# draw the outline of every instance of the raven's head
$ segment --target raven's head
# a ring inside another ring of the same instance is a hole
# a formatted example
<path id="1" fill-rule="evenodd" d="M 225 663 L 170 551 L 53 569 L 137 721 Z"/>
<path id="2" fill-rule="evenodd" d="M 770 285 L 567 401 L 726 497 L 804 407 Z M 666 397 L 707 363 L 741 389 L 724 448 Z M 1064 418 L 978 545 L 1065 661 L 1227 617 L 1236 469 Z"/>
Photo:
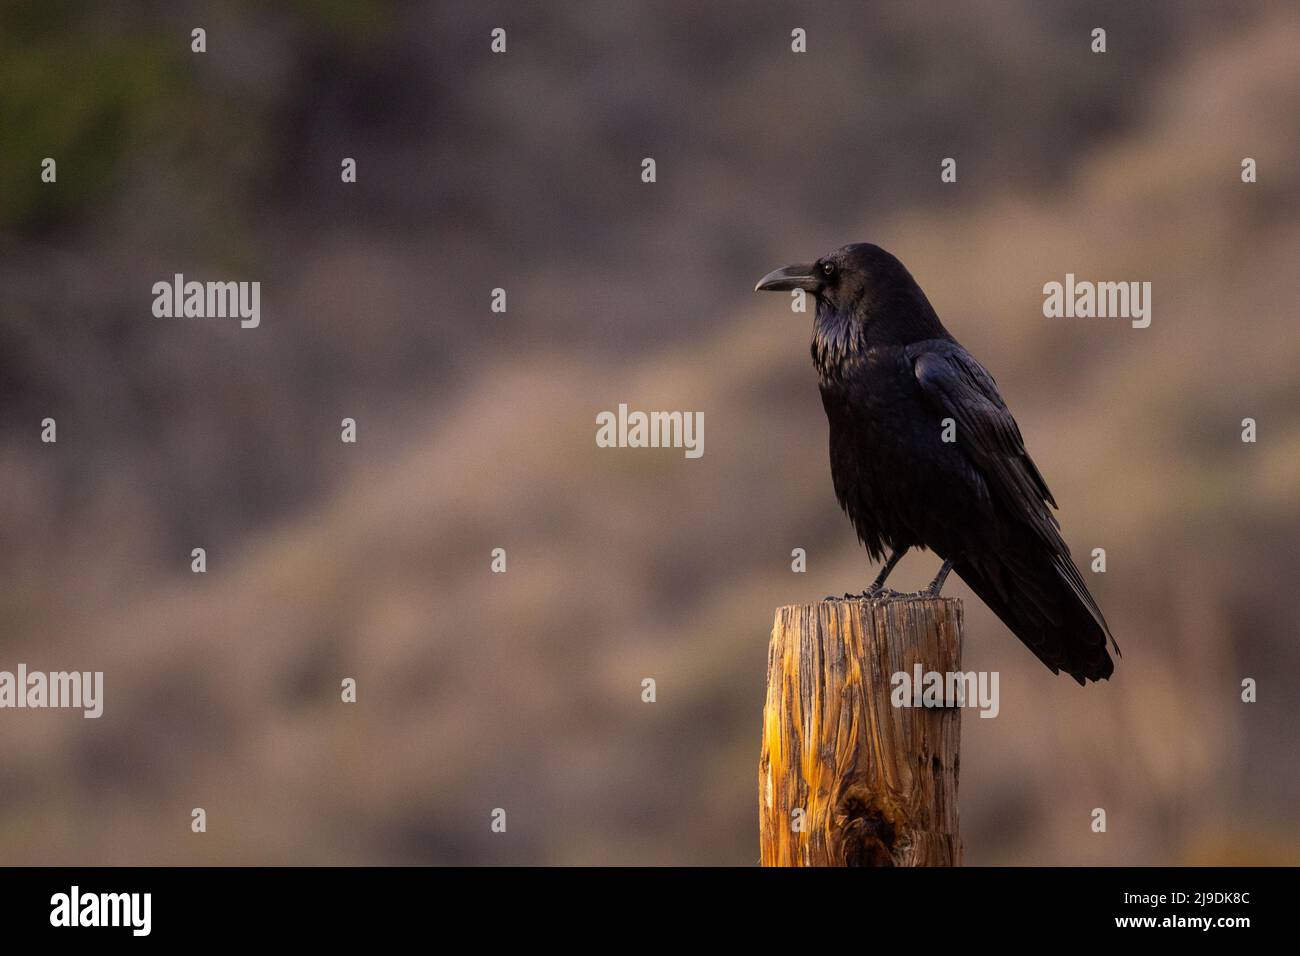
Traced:
<path id="1" fill-rule="evenodd" d="M 755 291 L 791 291 L 799 288 L 814 296 L 817 303 L 815 337 L 831 356 L 874 345 L 903 344 L 947 335 L 929 302 L 907 269 L 894 255 L 871 243 L 854 243 L 841 248 L 808 265 L 795 265 L 772 271 L 757 283 Z"/>

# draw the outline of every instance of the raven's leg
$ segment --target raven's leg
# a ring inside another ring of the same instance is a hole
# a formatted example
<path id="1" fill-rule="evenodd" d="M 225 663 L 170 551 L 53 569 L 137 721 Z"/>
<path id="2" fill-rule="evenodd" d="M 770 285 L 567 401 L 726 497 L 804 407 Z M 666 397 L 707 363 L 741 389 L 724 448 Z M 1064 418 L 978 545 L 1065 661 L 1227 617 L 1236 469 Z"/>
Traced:
<path id="1" fill-rule="evenodd" d="M 860 595 L 847 593 L 843 596 L 848 599 L 861 598 L 870 599 L 878 596 L 885 591 L 884 583 L 891 571 L 907 552 L 909 548 L 901 547 L 890 554 L 878 575 L 869 588 Z M 834 600 L 833 595 L 827 600 Z"/>
<path id="2" fill-rule="evenodd" d="M 954 564 L 953 559 L 945 560 L 941 568 L 935 578 L 926 590 L 922 593 L 931 597 L 939 597 L 944 583 Z"/>
<path id="3" fill-rule="evenodd" d="M 892 570 L 907 552 L 908 548 L 899 548 L 890 555 L 876 578 L 865 593 L 873 596 L 883 590 L 885 581 Z"/>

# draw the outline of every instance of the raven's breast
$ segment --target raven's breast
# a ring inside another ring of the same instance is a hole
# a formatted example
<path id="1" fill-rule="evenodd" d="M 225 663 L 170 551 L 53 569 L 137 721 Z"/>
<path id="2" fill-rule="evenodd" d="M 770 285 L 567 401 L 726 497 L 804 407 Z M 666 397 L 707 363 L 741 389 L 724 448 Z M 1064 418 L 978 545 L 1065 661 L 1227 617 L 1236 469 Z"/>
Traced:
<path id="1" fill-rule="evenodd" d="M 961 514 L 978 508 L 978 479 L 954 442 L 944 442 L 944 425 L 925 403 L 909 362 L 900 349 L 876 350 L 854 366 L 852 373 L 836 379 L 822 378 L 821 392 L 829 426 L 830 463 L 835 495 L 873 559 L 880 560 L 887 550 L 911 547 L 928 547 L 943 555 L 958 547 L 954 531 L 962 525 Z"/>

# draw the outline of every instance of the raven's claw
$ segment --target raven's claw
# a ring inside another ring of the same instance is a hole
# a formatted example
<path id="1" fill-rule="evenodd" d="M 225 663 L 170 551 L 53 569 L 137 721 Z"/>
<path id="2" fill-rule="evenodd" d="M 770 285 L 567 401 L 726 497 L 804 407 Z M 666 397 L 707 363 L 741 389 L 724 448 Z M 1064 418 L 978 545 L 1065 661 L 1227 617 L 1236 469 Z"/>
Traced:
<path id="1" fill-rule="evenodd" d="M 845 593 L 842 598 L 834 595 L 828 595 L 825 600 L 830 601 L 845 600 L 869 601 L 883 598 L 887 599 L 911 596 L 907 594 L 883 587 L 871 587 L 860 593 Z"/>

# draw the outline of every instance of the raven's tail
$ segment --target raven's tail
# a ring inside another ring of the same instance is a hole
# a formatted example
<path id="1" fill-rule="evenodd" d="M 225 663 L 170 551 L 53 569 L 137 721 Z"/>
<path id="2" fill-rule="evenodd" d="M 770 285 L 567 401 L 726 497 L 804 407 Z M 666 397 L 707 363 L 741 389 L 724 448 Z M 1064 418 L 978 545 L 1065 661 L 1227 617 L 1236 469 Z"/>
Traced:
<path id="1" fill-rule="evenodd" d="M 973 561 L 958 559 L 953 569 L 1006 625 L 1053 673 L 1066 672 L 1080 684 L 1109 678 L 1115 668 L 1106 643 L 1120 653 L 1101 612 L 1064 547 L 1054 553 L 1044 544 L 1035 539 Z"/>

